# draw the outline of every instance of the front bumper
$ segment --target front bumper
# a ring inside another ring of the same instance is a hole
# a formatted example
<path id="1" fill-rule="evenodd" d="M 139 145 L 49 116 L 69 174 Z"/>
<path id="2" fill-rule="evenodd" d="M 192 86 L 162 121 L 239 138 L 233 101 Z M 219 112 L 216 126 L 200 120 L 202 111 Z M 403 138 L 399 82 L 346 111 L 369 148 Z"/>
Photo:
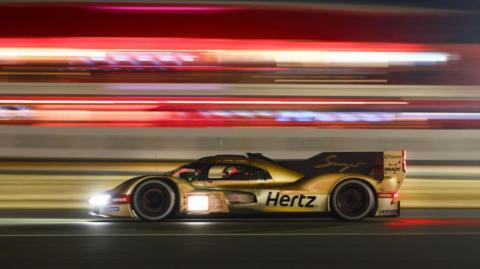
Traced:
<path id="1" fill-rule="evenodd" d="M 90 209 L 89 214 L 94 216 L 105 217 L 126 217 L 133 218 L 135 217 L 131 209 L 130 205 L 126 204 L 106 204 L 108 205 L 100 206 L 92 206 Z"/>

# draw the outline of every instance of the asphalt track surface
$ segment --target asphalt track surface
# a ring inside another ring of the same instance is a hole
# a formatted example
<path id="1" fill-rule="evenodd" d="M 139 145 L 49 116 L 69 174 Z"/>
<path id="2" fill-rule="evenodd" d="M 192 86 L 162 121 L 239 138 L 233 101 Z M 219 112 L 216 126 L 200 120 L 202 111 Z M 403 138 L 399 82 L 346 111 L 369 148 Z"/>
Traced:
<path id="1" fill-rule="evenodd" d="M 175 219 L 163 222 L 149 223 L 134 221 L 93 219 L 68 216 L 64 218 L 54 217 L 41 217 L 30 214 L 17 214 L 11 212 L 0 217 L 0 268 L 408 268 L 480 268 L 480 258 L 478 248 L 480 241 L 480 210 L 405 210 L 400 218 L 382 218 L 370 219 L 360 222 L 345 222 L 327 218 L 298 217 L 292 218 L 221 218 L 207 219 L 203 218 Z"/>

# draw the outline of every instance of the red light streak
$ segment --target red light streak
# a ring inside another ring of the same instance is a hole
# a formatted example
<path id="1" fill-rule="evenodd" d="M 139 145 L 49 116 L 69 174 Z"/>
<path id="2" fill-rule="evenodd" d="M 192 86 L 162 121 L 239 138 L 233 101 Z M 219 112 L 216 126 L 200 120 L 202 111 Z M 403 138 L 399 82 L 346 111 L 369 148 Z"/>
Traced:
<path id="1" fill-rule="evenodd" d="M 64 37 L 60 38 L 0 38 L 0 48 L 61 48 L 94 49 L 131 50 L 237 50 L 321 50 L 344 51 L 376 51 L 380 52 L 397 51 L 427 51 L 430 47 L 425 45 L 406 43 L 373 43 L 363 42 L 359 43 L 351 42 L 327 42 L 279 40 L 235 39 L 182 38 L 162 38 L 154 37 L 150 38 L 128 37 Z"/>
<path id="2" fill-rule="evenodd" d="M 219 12 L 224 12 L 238 10 L 237 8 L 224 7 L 218 6 L 159 6 L 147 5 L 143 6 L 135 5 L 113 6 L 91 6 L 90 9 L 102 11 L 116 11 L 129 12 L 152 13 L 196 13 Z"/>
<path id="3" fill-rule="evenodd" d="M 458 113 L 456 109 L 458 100 L 436 101 L 435 105 L 444 111 L 451 107 L 452 111 L 439 113 L 433 112 L 418 112 L 425 120 L 410 117 L 408 113 L 393 111 L 423 108 L 431 102 L 422 100 L 350 98 L 265 97 L 205 96 L 161 96 L 157 97 L 147 96 L 6 96 L 0 99 L 0 124 L 80 126 L 105 126 L 186 127 L 311 127 L 336 128 L 480 128 L 480 112 Z M 478 107 L 478 101 L 464 101 L 473 107 Z"/>
<path id="4" fill-rule="evenodd" d="M 310 98 L 306 99 L 296 98 L 249 98 L 201 97 L 192 98 L 184 97 L 167 97 L 139 98 L 131 97 L 123 98 L 119 97 L 115 98 L 89 97 L 71 97 L 67 99 L 63 97 L 49 97 L 50 99 L 43 97 L 20 97 L 18 100 L 13 97 L 0 99 L 0 104 L 49 105 L 56 105 L 60 104 L 71 105 L 114 105 L 119 104 L 123 105 L 128 104 L 134 105 L 138 104 L 161 105 L 171 104 L 178 105 L 408 105 L 409 101 L 390 101 L 386 100 L 382 101 L 356 101 L 339 99 L 335 100 L 316 99 Z"/>
<path id="5" fill-rule="evenodd" d="M 480 219 L 476 218 L 401 218 L 403 219 L 398 219 L 388 222 L 388 225 L 394 227 L 402 227 L 427 226 L 435 226 L 442 225 L 446 226 L 461 225 L 480 225 Z"/>

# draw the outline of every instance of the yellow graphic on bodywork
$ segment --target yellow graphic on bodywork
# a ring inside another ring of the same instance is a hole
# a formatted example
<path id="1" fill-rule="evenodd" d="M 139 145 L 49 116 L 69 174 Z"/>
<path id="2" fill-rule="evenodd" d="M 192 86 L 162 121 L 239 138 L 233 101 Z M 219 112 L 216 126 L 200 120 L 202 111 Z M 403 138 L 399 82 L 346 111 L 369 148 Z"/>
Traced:
<path id="1" fill-rule="evenodd" d="M 323 168 L 337 166 L 344 167 L 337 172 L 344 172 L 351 168 L 357 168 L 362 165 L 366 165 L 366 163 L 360 162 L 356 163 L 338 162 L 337 162 L 333 160 L 337 158 L 337 155 L 329 155 L 326 159 L 326 163 L 317 165 L 316 164 L 315 168 Z"/>

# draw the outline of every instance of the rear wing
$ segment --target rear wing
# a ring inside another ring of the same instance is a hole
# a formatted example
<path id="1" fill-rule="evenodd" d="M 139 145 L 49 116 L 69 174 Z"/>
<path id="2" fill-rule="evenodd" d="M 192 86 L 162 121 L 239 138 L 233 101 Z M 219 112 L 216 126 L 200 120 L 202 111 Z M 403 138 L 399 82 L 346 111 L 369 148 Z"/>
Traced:
<path id="1" fill-rule="evenodd" d="M 280 163 L 307 176 L 314 175 L 332 173 L 356 173 L 366 175 L 381 181 L 386 178 L 396 177 L 402 181 L 405 176 L 406 168 L 406 153 L 403 149 L 396 151 L 372 152 L 324 152 L 314 156 L 306 160 L 290 161 L 282 161 Z"/>

